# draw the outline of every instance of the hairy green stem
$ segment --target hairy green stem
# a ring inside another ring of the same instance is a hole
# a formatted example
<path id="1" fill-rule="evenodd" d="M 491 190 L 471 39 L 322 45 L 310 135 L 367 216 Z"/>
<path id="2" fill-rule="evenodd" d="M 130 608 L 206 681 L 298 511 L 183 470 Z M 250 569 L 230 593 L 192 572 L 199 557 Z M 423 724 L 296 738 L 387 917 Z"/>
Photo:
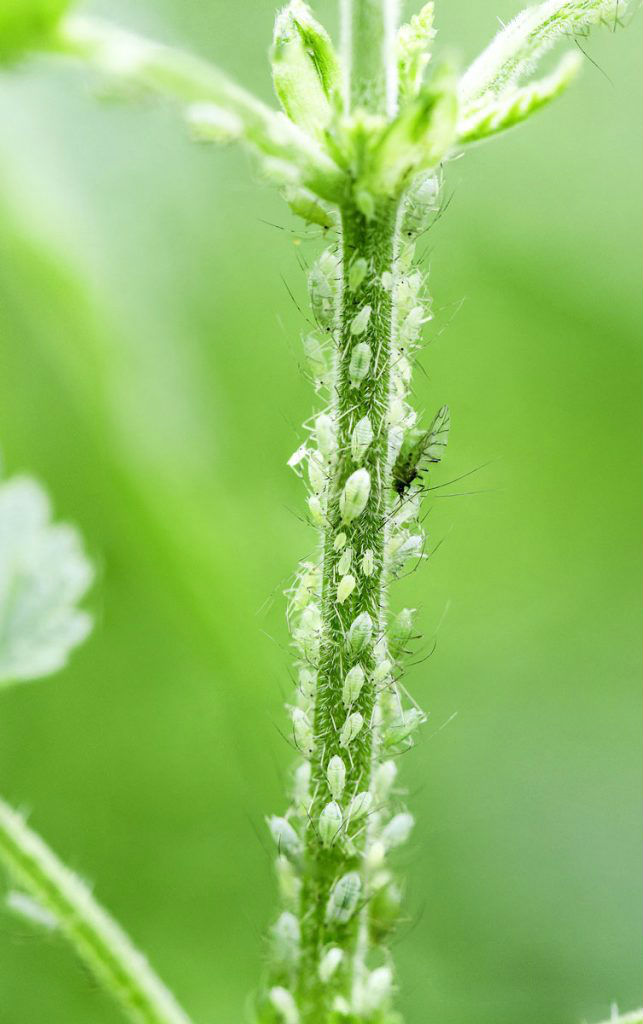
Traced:
<path id="1" fill-rule="evenodd" d="M 384 541 L 390 484 L 387 417 L 389 398 L 390 354 L 394 318 L 390 287 L 385 289 L 381 278 L 395 266 L 397 210 L 395 202 L 385 204 L 371 223 L 354 208 L 342 212 L 342 290 L 336 382 L 337 461 L 330 483 L 323 543 L 322 638 L 314 716 L 315 751 L 311 766 L 311 822 L 315 822 L 331 797 L 325 771 L 332 756 L 342 757 L 346 764 L 345 792 L 350 795 L 369 790 L 373 749 L 373 716 L 376 696 L 372 676 L 375 665 L 374 646 L 381 635 L 384 580 Z M 345 950 L 343 989 L 350 994 L 359 915 L 338 927 L 325 921 L 325 911 L 333 881 L 350 871 L 362 871 L 363 832 L 348 849 L 339 843 L 324 848 L 315 829 L 309 828 L 302 900 L 302 960 L 300 984 L 303 996 L 304 1020 L 324 1020 L 325 995 L 318 977 L 319 953 L 331 941 Z M 366 415 L 370 420 L 374 438 L 362 465 L 370 474 L 371 490 L 366 512 L 348 527 L 343 525 L 339 498 L 354 467 L 351 457 L 351 436 L 356 423 Z M 341 604 L 336 601 L 342 551 L 335 548 L 335 540 L 344 531 L 357 565 L 367 551 L 372 552 L 373 574 L 361 575 L 359 587 Z M 365 725 L 348 750 L 341 744 L 341 727 L 347 714 L 342 702 L 342 688 L 348 671 L 359 663 L 368 679 L 350 710 L 362 715 Z M 350 367 L 355 345 L 368 343 L 373 354 L 369 374 L 357 390 L 351 380 Z M 370 642 L 361 651 L 353 652 L 346 640 L 351 625 L 363 612 L 369 615 L 374 626 Z M 356 259 L 365 259 L 370 267 L 368 278 L 356 292 L 349 285 L 350 266 Z M 367 305 L 372 309 L 366 330 L 357 336 L 352 332 L 355 319 Z"/>
<path id="2" fill-rule="evenodd" d="M 363 108 L 372 112 L 391 115 L 395 112 L 397 99 L 395 40 L 399 5 L 398 0 L 341 0 L 342 52 L 346 77 L 346 104 L 348 108 Z"/>
<path id="3" fill-rule="evenodd" d="M 94 899 L 86 885 L 71 871 L 63 865 L 38 835 L 28 828 L 19 814 L 0 798 L 0 858 L 17 884 L 54 917 L 61 931 L 83 961 L 135 1024 L 190 1024 L 190 1020 L 121 928 Z"/>

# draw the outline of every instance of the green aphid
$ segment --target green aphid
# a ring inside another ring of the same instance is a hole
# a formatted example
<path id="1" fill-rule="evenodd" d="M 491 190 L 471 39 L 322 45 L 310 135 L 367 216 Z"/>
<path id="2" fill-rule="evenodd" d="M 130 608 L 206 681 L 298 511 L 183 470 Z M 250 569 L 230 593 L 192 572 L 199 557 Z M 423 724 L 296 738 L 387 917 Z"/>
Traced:
<path id="1" fill-rule="evenodd" d="M 408 490 L 414 481 L 423 471 L 426 467 L 425 463 L 440 463 L 447 445 L 450 426 L 450 415 L 449 408 L 445 405 L 439 410 L 429 428 L 410 444 L 403 447 L 393 467 L 392 473 L 394 490 L 401 496 Z"/>

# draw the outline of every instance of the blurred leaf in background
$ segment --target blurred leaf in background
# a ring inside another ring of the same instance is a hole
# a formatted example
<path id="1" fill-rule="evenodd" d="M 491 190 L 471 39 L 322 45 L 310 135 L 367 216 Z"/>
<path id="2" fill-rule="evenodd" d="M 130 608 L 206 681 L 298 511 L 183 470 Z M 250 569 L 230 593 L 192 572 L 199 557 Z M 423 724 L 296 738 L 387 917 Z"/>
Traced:
<path id="1" fill-rule="evenodd" d="M 259 969 L 274 892 L 262 817 L 279 806 L 292 752 L 279 736 L 290 665 L 281 590 L 316 539 L 302 521 L 301 485 L 285 465 L 313 403 L 303 374 L 299 334 L 306 327 L 281 278 L 305 309 L 303 273 L 319 246 L 315 233 L 304 235 L 240 153 L 193 148 L 172 114 L 149 102 L 96 102 L 106 84 L 33 60 L 0 80 L 0 440 L 9 473 L 27 470 L 45 481 L 61 517 L 80 524 L 100 573 L 90 602 L 97 620 L 94 636 L 57 678 L 6 693 L 0 725 L 0 761 L 7 798 L 33 808 L 33 823 L 109 904 L 199 1021 L 238 1021 Z M 428 522 L 434 554 L 427 570 L 400 583 L 392 601 L 419 607 L 425 636 L 409 686 L 430 715 L 426 738 L 403 764 L 419 826 L 409 854 L 408 926 L 400 935 L 401 1003 L 409 1021 L 440 1020 L 442 1024 L 562 1024 L 604 1018 L 613 999 L 624 1007 L 639 1003 L 639 677 L 640 67 L 636 31 L 582 42 L 590 55 L 580 85 L 537 122 L 447 167 L 448 210 L 424 241 L 436 315 L 416 383 L 420 408 L 450 403 L 453 424 L 449 467 L 434 473 L 440 485 L 473 469 L 473 476 L 435 491 Z M 119 1015 L 57 943 L 0 914 L 0 1022 L 117 1022 Z M 272 32 L 272 3 L 121 2 L 90 7 L 127 25 L 205 52 L 267 98 L 271 89 L 265 51 Z M 516 6 L 508 0 L 453 0 L 439 11 L 439 43 L 471 56 Z M 317 9 L 330 26 L 337 19 L 333 3 Z"/>

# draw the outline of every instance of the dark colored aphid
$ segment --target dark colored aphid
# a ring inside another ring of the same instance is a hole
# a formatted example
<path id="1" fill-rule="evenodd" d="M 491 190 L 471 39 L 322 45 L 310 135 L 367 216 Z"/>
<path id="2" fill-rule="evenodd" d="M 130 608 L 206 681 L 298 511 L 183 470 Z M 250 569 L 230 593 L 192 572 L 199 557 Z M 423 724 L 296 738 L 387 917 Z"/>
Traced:
<path id="1" fill-rule="evenodd" d="M 392 476 L 393 489 L 402 497 L 426 467 L 423 463 L 437 463 L 441 460 L 447 445 L 450 426 L 450 415 L 449 408 L 445 405 L 439 410 L 427 431 L 423 433 L 409 445 L 403 447 L 393 467 Z"/>

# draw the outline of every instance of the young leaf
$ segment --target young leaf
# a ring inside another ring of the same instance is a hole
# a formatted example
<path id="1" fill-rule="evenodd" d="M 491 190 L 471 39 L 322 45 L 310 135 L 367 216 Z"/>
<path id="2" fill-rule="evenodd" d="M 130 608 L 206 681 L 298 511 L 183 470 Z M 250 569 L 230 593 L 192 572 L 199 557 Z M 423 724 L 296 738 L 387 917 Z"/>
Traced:
<path id="1" fill-rule="evenodd" d="M 331 40 L 324 28 L 314 19 L 307 5 L 301 0 L 291 0 L 290 4 L 278 14 L 275 23 L 271 56 L 273 79 L 275 90 L 284 110 L 291 120 L 313 137 L 322 137 L 332 113 L 331 100 L 339 82 L 339 71 L 337 59 Z"/>
<path id="2" fill-rule="evenodd" d="M 582 64 L 582 56 L 571 50 L 563 58 L 556 69 L 550 75 L 515 89 L 508 89 L 502 96 L 481 101 L 477 108 L 471 108 L 458 124 L 458 138 L 462 143 L 479 141 L 502 132 L 519 124 L 563 93 L 576 77 Z"/>
<path id="3" fill-rule="evenodd" d="M 30 478 L 16 477 L 0 485 L 0 687 L 50 674 L 64 666 L 72 649 L 85 639 L 91 628 L 92 618 L 76 606 L 87 590 L 93 578 L 93 570 L 82 549 L 81 538 L 75 529 L 65 524 L 52 524 L 48 498 L 38 483 Z"/>
<path id="4" fill-rule="evenodd" d="M 539 5 L 525 9 L 502 29 L 462 76 L 459 89 L 460 100 L 466 117 L 468 105 L 489 93 L 499 95 L 534 70 L 538 62 L 560 39 L 584 33 L 595 24 L 603 23 L 613 26 L 618 24 L 628 5 L 628 0 L 547 0 Z"/>
<path id="5" fill-rule="evenodd" d="M 412 17 L 409 23 L 400 27 L 397 38 L 399 100 L 401 105 L 415 97 L 418 93 L 423 81 L 425 70 L 431 58 L 430 46 L 436 34 L 433 24 L 434 18 L 434 2 L 429 2 L 424 5 L 420 12 Z"/>

